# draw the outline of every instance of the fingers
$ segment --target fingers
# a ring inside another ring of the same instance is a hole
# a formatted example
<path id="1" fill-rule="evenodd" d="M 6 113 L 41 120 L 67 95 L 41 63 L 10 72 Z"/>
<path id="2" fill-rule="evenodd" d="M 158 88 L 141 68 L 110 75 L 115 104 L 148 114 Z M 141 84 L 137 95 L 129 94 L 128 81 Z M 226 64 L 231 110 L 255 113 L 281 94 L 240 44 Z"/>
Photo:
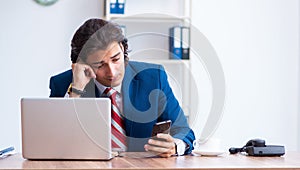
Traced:
<path id="1" fill-rule="evenodd" d="M 157 138 L 165 139 L 166 141 L 174 143 L 174 139 L 171 135 L 167 134 L 159 133 L 157 134 Z"/>
<path id="2" fill-rule="evenodd" d="M 73 80 L 73 86 L 81 90 L 84 89 L 87 84 L 90 80 L 92 78 L 96 78 L 95 72 L 93 70 L 90 66 L 85 64 L 79 63 L 74 63 L 72 64 Z"/>
<path id="3" fill-rule="evenodd" d="M 149 139 L 148 142 L 148 144 L 158 146 L 164 148 L 169 148 L 173 147 L 174 143 L 174 142 L 163 141 L 151 139 Z"/>
<path id="4" fill-rule="evenodd" d="M 175 154 L 169 153 L 165 153 L 157 155 L 164 158 L 167 158 L 173 156 Z"/>
<path id="5" fill-rule="evenodd" d="M 145 150 L 148 151 L 154 152 L 157 153 L 158 156 L 163 157 L 170 157 L 175 154 L 175 145 L 173 142 L 173 146 L 169 148 L 165 148 L 152 145 L 146 144 L 145 146 Z"/>
<path id="6" fill-rule="evenodd" d="M 156 137 L 160 139 L 160 140 L 149 139 L 148 144 L 147 143 L 144 147 L 146 151 L 150 151 L 158 153 L 159 156 L 162 157 L 169 157 L 175 154 L 175 145 L 173 137 L 168 134 L 158 134 Z"/>
<path id="7" fill-rule="evenodd" d="M 96 78 L 96 75 L 93 69 L 89 66 L 85 67 L 85 68 L 84 72 L 86 76 L 92 78 Z"/>
<path id="8" fill-rule="evenodd" d="M 159 153 L 171 153 L 174 148 L 175 150 L 175 144 L 173 143 L 172 142 L 168 148 L 160 146 L 150 144 L 146 144 L 145 146 L 145 150 L 147 151 L 151 151 Z"/>

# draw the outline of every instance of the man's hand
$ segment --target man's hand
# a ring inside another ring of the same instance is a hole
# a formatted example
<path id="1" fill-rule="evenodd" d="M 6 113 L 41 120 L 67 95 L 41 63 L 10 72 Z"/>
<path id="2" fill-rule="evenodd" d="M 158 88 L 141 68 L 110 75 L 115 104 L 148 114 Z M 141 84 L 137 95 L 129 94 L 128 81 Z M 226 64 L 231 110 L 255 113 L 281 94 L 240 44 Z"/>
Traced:
<path id="1" fill-rule="evenodd" d="M 74 88 L 81 90 L 83 90 L 85 87 L 89 82 L 92 78 L 96 78 L 96 75 L 93 70 L 89 65 L 83 63 L 77 62 L 79 63 L 74 63 L 72 64 L 73 80 L 73 84 L 72 84 Z"/>
<path id="2" fill-rule="evenodd" d="M 150 151 L 155 152 L 161 157 L 170 157 L 175 154 L 176 154 L 176 152 L 174 138 L 168 134 L 164 134 L 160 133 L 159 135 L 158 133 L 156 137 L 164 140 L 165 141 L 150 139 L 148 141 L 148 145 L 147 143 L 144 147 L 146 151 Z"/>

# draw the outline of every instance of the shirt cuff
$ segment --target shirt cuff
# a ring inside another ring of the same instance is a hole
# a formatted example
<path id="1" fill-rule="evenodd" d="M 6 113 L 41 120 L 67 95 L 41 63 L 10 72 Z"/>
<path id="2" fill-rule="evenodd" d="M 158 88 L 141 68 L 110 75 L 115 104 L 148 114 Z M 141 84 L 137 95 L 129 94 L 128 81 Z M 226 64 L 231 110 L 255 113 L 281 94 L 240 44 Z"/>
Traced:
<path id="1" fill-rule="evenodd" d="M 177 138 L 174 138 L 175 143 L 177 146 L 177 153 L 175 153 L 179 156 L 184 155 L 185 152 L 187 148 L 187 144 L 182 140 Z"/>
<path id="2" fill-rule="evenodd" d="M 68 93 L 67 91 L 64 97 L 65 98 L 70 98 L 69 94 Z"/>

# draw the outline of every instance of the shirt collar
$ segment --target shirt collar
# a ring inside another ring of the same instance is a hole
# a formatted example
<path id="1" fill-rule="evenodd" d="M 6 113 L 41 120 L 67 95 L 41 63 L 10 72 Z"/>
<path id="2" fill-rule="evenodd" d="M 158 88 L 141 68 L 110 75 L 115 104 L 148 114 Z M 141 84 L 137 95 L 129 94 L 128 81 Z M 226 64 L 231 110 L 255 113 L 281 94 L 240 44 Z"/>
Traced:
<path id="1" fill-rule="evenodd" d="M 104 92 L 107 87 L 108 89 L 108 87 L 103 85 L 100 83 L 95 79 L 93 79 L 95 84 L 97 87 L 99 91 L 100 95 L 104 93 L 102 92 Z M 117 92 L 121 94 L 121 90 L 122 84 L 119 85 L 114 87 L 111 87 L 116 90 L 117 91 L 119 91 Z"/>

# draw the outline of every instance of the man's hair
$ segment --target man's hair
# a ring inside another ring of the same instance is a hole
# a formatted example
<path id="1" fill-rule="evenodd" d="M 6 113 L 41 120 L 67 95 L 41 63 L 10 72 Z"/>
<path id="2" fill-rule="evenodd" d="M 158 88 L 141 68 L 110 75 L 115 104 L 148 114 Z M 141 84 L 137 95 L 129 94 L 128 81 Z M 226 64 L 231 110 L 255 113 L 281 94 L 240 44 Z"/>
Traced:
<path id="1" fill-rule="evenodd" d="M 122 30 L 120 26 L 114 23 L 100 19 L 89 19 L 82 25 L 79 28 L 75 33 L 72 39 L 71 44 L 71 59 L 72 63 L 76 63 L 79 58 L 85 62 L 88 56 L 94 52 L 100 50 L 104 50 L 113 42 L 117 42 L 123 45 L 124 49 L 124 58 L 126 63 L 128 60 L 128 46 L 127 39 L 123 36 Z"/>

